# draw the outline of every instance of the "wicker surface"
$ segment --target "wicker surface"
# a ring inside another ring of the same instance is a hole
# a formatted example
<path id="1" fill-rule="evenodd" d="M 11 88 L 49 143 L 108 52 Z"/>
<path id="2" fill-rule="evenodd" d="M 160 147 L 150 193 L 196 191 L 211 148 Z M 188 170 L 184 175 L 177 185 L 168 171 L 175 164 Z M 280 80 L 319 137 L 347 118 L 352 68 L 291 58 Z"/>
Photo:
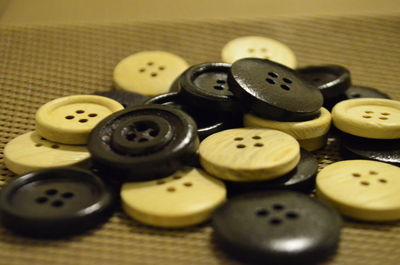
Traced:
<path id="1" fill-rule="evenodd" d="M 394 98 L 400 100 L 400 74 L 400 16 L 380 17 L 350 17 L 287 19 L 256 21 L 181 22 L 173 23 L 97 25 L 14 27 L 6 26 L 0 27 L 0 152 L 6 143 L 16 136 L 34 129 L 34 113 L 39 106 L 52 99 L 66 95 L 90 93 L 96 90 L 109 90 L 112 86 L 111 74 L 114 66 L 123 57 L 142 50 L 165 50 L 182 56 L 191 64 L 219 60 L 221 47 L 230 39 L 245 35 L 262 35 L 277 39 L 289 45 L 296 53 L 300 65 L 334 63 L 344 65 L 351 70 L 354 84 L 375 87 L 390 94 Z M 0 264 L 53 264 L 73 265 L 86 264 L 164 264 L 168 265 L 191 264 L 237 264 L 233 260 L 221 253 L 212 241 L 212 229 L 208 223 L 190 229 L 164 230 L 147 227 L 127 218 L 122 212 L 117 212 L 103 227 L 91 231 L 87 234 L 60 241 L 33 240 L 16 236 L 0 227 Z M 400 223 L 380 224 L 368 224 L 346 220 L 338 254 L 325 264 L 360 264 L 367 265 L 400 264 Z M 317 152 L 321 168 L 340 159 L 337 152 L 337 141 L 330 139 L 329 145 L 325 150 Z M 0 181 L 2 185 L 13 176 L 0 160 Z"/>

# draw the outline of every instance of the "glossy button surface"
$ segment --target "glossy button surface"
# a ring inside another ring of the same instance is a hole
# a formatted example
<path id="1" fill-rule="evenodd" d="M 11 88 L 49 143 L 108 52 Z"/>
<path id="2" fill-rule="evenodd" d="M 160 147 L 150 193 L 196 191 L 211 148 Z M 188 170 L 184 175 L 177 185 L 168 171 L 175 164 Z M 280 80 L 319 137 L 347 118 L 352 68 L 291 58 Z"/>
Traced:
<path id="1" fill-rule="evenodd" d="M 125 183 L 122 187 L 121 196 L 123 207 L 126 213 L 133 218 L 143 223 L 154 226 L 165 227 L 183 227 L 197 224 L 206 220 L 210 217 L 215 208 L 225 201 L 226 195 L 225 185 L 220 181 L 210 176 L 200 169 L 192 168 L 185 168 L 165 178 L 147 182 Z"/>
<path id="2" fill-rule="evenodd" d="M 257 264 L 315 264 L 335 252 L 339 241 L 341 222 L 340 216 L 333 209 L 306 195 L 294 192 L 280 191 L 273 192 L 251 193 L 235 197 L 229 200 L 216 211 L 213 218 L 213 226 L 216 238 L 221 247 L 232 255 L 247 261 L 257 261 Z"/>
<path id="3" fill-rule="evenodd" d="M 396 139 L 400 138 L 400 101 L 385 99 L 362 98 L 358 99 L 353 99 L 340 102 L 332 109 L 332 117 L 334 125 L 340 130 L 353 135 L 367 138 L 380 139 Z"/>
<path id="4" fill-rule="evenodd" d="M 82 165 L 88 162 L 90 155 L 85 146 L 71 145 L 65 145 L 49 141 L 39 135 L 35 132 L 28 132 L 13 139 L 4 148 L 5 165 L 13 172 L 17 174 L 24 174 L 35 170 L 55 167 L 68 166 L 75 166 Z"/>
<path id="5" fill-rule="evenodd" d="M 400 168 L 392 165 L 380 162 L 365 160 L 349 160 L 342 161 L 329 165 L 319 172 L 317 176 L 317 192 L 318 196 L 330 203 L 344 215 L 357 219 L 369 221 L 388 221 L 400 219 Z"/>
<path id="6" fill-rule="evenodd" d="M 199 147 L 200 161 L 204 169 L 212 175 L 222 179 L 234 181 L 256 181 L 276 178 L 285 174 L 292 170 L 296 166 L 300 159 L 300 150 L 298 142 L 291 136 L 280 131 L 267 129 L 230 129 L 211 135 L 201 142 Z"/>
<path id="7" fill-rule="evenodd" d="M 110 98 L 118 102 L 125 108 L 139 105 L 144 104 L 145 101 L 149 99 L 149 97 L 137 93 L 125 91 L 117 90 L 113 90 L 109 91 L 98 91 L 93 94 L 97 95 Z"/>
<path id="8" fill-rule="evenodd" d="M 145 95 L 152 96 L 168 92 L 170 87 L 173 82 L 188 66 L 185 60 L 178 56 L 168 52 L 162 51 L 143 51 L 129 56 L 120 61 L 114 69 L 113 77 L 116 88 L 128 91 L 135 92 Z"/>
<path id="9" fill-rule="evenodd" d="M 294 53 L 289 47 L 282 43 L 276 40 L 264 37 L 258 36 L 246 36 L 231 40 L 223 47 L 222 52 L 222 60 L 227 63 L 232 63 L 240 59 L 245 58 L 251 57 L 271 60 L 284 65 L 291 68 L 295 68 L 297 63 L 296 62 L 296 58 Z"/>
<path id="10" fill-rule="evenodd" d="M 36 130 L 39 135 L 45 138 L 55 142 L 67 144 L 86 144 L 88 135 L 93 128 L 104 118 L 116 111 L 123 109 L 123 106 L 118 102 L 108 98 L 94 95 L 74 95 L 55 99 L 41 106 L 36 113 Z"/>

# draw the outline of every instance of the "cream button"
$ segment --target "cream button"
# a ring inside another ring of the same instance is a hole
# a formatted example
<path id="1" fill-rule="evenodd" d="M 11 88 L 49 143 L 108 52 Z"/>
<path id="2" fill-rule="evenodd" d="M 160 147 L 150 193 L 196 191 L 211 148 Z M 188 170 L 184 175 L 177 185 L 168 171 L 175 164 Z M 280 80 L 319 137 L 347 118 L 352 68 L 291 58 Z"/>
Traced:
<path id="1" fill-rule="evenodd" d="M 213 134 L 202 141 L 199 148 L 200 162 L 204 169 L 210 174 L 222 179 L 234 181 L 256 181 L 276 178 L 285 174 L 292 170 L 298 164 L 300 157 L 300 152 L 299 143 L 292 136 L 280 131 L 268 129 L 231 129 Z"/>
<path id="2" fill-rule="evenodd" d="M 24 174 L 36 170 L 55 167 L 84 165 L 88 162 L 90 155 L 85 146 L 69 145 L 65 145 L 49 141 L 40 136 L 35 132 L 28 132 L 13 139 L 6 145 L 4 150 L 5 162 L 6 167 L 16 174 Z"/>
<path id="3" fill-rule="evenodd" d="M 121 104 L 116 101 L 105 97 L 92 95 L 75 95 L 59 98 L 51 101 L 41 106 L 36 113 L 36 129 L 37 133 L 45 138 L 55 142 L 67 144 L 86 144 L 88 135 L 93 128 L 104 118 L 115 112 L 124 108 Z"/>
<path id="4" fill-rule="evenodd" d="M 329 111 L 325 108 L 321 108 L 319 116 L 314 119 L 305 121 L 294 122 L 290 122 L 278 121 L 270 120 L 258 117 L 252 114 L 245 114 L 243 122 L 245 127 L 262 128 L 266 128 L 278 130 L 282 131 L 292 136 L 299 141 L 301 147 L 309 151 L 314 151 L 321 148 L 326 144 L 327 134 L 329 131 L 331 123 L 331 115 Z"/>
<path id="5" fill-rule="evenodd" d="M 126 183 L 122 186 L 121 193 L 121 197 L 123 208 L 127 215 L 145 224 L 161 227 L 183 227 L 197 224 L 209 219 L 215 208 L 224 202 L 226 198 L 226 189 L 224 183 L 210 176 L 200 169 L 192 168 L 186 168 L 166 178 L 145 182 Z"/>
<path id="6" fill-rule="evenodd" d="M 317 195 L 335 207 L 344 215 L 357 219 L 369 221 L 388 221 L 400 219 L 400 168 L 392 165 L 380 162 L 365 160 L 348 160 L 332 164 L 324 168 L 317 176 Z"/>
<path id="7" fill-rule="evenodd" d="M 266 59 L 282 64 L 293 69 L 296 67 L 296 58 L 294 53 L 289 47 L 282 43 L 276 40 L 264 37 L 256 36 L 245 36 L 230 41 L 223 47 L 222 52 L 222 61 L 228 63 L 232 63 L 240 59 L 250 57 Z"/>
<path id="8" fill-rule="evenodd" d="M 129 56 L 121 60 L 114 69 L 113 77 L 115 85 L 119 89 L 139 93 L 144 95 L 153 96 L 169 92 L 169 88 L 173 82 L 182 72 L 188 68 L 187 62 L 180 57 L 171 53 L 160 51 L 144 51 Z"/>
<path id="9" fill-rule="evenodd" d="M 361 98 L 359 99 L 352 99 L 343 101 L 335 105 L 332 111 L 332 117 L 334 125 L 340 130 L 353 135 L 367 138 L 380 139 L 396 139 L 400 138 L 400 101 L 398 101 L 387 99 L 365 98 Z"/>

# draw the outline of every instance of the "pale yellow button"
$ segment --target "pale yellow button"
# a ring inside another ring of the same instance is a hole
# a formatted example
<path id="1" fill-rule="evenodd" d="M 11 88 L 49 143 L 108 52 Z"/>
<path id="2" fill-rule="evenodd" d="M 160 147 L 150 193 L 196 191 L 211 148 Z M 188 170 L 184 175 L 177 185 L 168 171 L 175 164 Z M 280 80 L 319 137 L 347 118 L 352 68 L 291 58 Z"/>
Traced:
<path id="1" fill-rule="evenodd" d="M 392 165 L 380 162 L 365 160 L 348 160 L 332 164 L 324 168 L 317 176 L 317 193 L 319 197 L 336 207 L 342 214 L 356 219 L 370 221 L 388 221 L 400 219 L 400 168 Z"/>
<path id="2" fill-rule="evenodd" d="M 285 174 L 292 170 L 298 164 L 300 157 L 300 150 L 299 143 L 292 136 L 280 131 L 268 129 L 242 129 L 232 129 L 216 133 L 208 137 L 202 141 L 199 148 L 200 160 L 201 164 L 206 171 L 219 178 L 234 181 L 256 181 L 276 178 Z"/>
<path id="3" fill-rule="evenodd" d="M 55 142 L 67 144 L 86 144 L 88 135 L 93 128 L 104 118 L 115 112 L 123 109 L 124 107 L 116 101 L 105 97 L 93 95 L 75 95 L 56 99 L 41 106 L 36 113 L 36 129 L 37 133 L 45 138 Z"/>
<path id="4" fill-rule="evenodd" d="M 290 68 L 294 69 L 296 66 L 296 58 L 294 53 L 289 47 L 282 43 L 276 40 L 264 37 L 258 36 L 245 36 L 230 41 L 223 47 L 222 52 L 222 60 L 227 63 L 232 63 L 240 59 L 250 57 L 266 59 L 282 64 Z"/>
<path id="5" fill-rule="evenodd" d="M 290 122 L 278 121 L 270 120 L 258 117 L 252 114 L 245 114 L 243 122 L 245 127 L 260 128 L 267 128 L 279 130 L 284 132 L 292 136 L 299 141 L 301 147 L 309 151 L 313 151 L 322 148 L 326 144 L 327 134 L 329 131 L 331 123 L 331 115 L 329 111 L 325 108 L 321 108 L 319 116 L 311 120 L 295 122 Z"/>
<path id="6" fill-rule="evenodd" d="M 186 168 L 166 178 L 146 182 L 126 183 L 122 186 L 121 193 L 121 197 L 123 208 L 127 215 L 143 223 L 154 226 L 163 227 L 183 227 L 197 224 L 209 219 L 214 210 L 226 200 L 226 189 L 224 183 L 210 176 L 200 169 L 192 168 Z"/>
<path id="7" fill-rule="evenodd" d="M 120 61 L 114 69 L 113 77 L 116 88 L 123 90 L 139 93 L 144 95 L 153 96 L 169 92 L 169 89 L 174 80 L 189 66 L 185 60 L 174 54 L 162 51 L 144 51 L 129 56 Z"/>
<path id="8" fill-rule="evenodd" d="M 41 169 L 66 166 L 84 166 L 89 164 L 90 154 L 85 146 L 67 145 L 57 143 L 49 141 L 40 136 L 35 132 L 28 132 L 13 139 L 5 146 L 4 150 L 5 164 L 8 169 L 17 174 L 22 174 Z"/>
<path id="9" fill-rule="evenodd" d="M 398 101 L 387 99 L 365 98 L 361 98 L 359 99 L 352 99 L 343 101 L 335 105 L 332 111 L 332 117 L 334 125 L 340 130 L 353 135 L 367 138 L 380 139 L 396 139 L 400 138 L 400 101 Z"/>

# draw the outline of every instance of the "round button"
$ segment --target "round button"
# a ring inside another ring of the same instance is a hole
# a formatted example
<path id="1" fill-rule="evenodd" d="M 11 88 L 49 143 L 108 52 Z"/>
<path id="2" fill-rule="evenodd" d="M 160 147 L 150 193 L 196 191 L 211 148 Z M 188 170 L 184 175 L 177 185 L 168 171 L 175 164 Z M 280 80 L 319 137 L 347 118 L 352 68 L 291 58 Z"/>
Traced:
<path id="1" fill-rule="evenodd" d="M 113 210 L 114 201 L 114 197 L 100 179 L 88 171 L 74 168 L 57 168 L 33 172 L 17 178 L 8 183 L 2 190 L 0 197 L 0 211 L 2 218 L 2 223 L 5 227 L 20 233 L 32 236 L 41 237 L 55 237 L 78 233 L 94 227 L 107 220 Z"/>
<path id="2" fill-rule="evenodd" d="M 113 90 L 111 91 L 100 91 L 93 93 L 96 95 L 107 97 L 112 99 L 118 102 L 125 108 L 144 104 L 145 101 L 149 99 L 149 97 L 136 93 L 132 92 L 117 90 Z"/>
<path id="3" fill-rule="evenodd" d="M 258 181 L 280 177 L 294 169 L 300 160 L 300 150 L 298 142 L 291 136 L 280 131 L 267 129 L 230 129 L 211 135 L 201 142 L 199 149 L 200 161 L 203 168 L 210 174 L 219 178 L 234 181 Z"/>
<path id="4" fill-rule="evenodd" d="M 55 99 L 41 106 L 36 113 L 36 131 L 41 136 L 52 141 L 65 144 L 86 144 L 89 133 L 97 124 L 101 120 L 114 112 L 123 109 L 122 105 L 116 101 L 105 97 L 93 95 L 75 95 L 73 96 L 68 96 Z"/>
<path id="5" fill-rule="evenodd" d="M 362 98 L 383 98 L 390 99 L 390 96 L 376 89 L 367 87 L 359 86 L 350 86 L 350 88 L 346 90 L 345 95 L 345 99 Z"/>
<path id="6" fill-rule="evenodd" d="M 116 176 L 122 179 L 128 178 L 132 180 L 147 180 L 167 175 L 173 173 L 193 157 L 198 146 L 198 142 L 195 123 L 187 114 L 179 110 L 169 106 L 155 105 L 141 105 L 120 111 L 111 115 L 98 124 L 92 131 L 89 137 L 88 148 L 95 166 L 108 168 L 108 171 L 114 171 Z"/>
<path id="7" fill-rule="evenodd" d="M 89 163 L 90 154 L 85 146 L 71 145 L 65 145 L 49 141 L 39 135 L 35 132 L 28 132 L 13 139 L 5 146 L 4 151 L 5 164 L 8 169 L 17 174 L 24 174 L 35 170 L 55 167 L 70 166 L 83 166 Z"/>
<path id="8" fill-rule="evenodd" d="M 271 60 L 284 65 L 290 68 L 294 69 L 296 66 L 296 58 L 294 52 L 287 46 L 279 41 L 264 37 L 256 36 L 246 36 L 231 40 L 223 47 L 222 52 L 222 60 L 227 63 L 232 63 L 240 59 L 245 58 L 251 57 Z"/>
<path id="9" fill-rule="evenodd" d="M 317 139 L 318 138 L 324 138 L 326 144 L 326 136 L 329 131 L 331 123 L 331 115 L 329 111 L 324 108 L 321 108 L 319 116 L 311 120 L 295 122 L 286 122 L 270 120 L 264 118 L 260 118 L 254 115 L 250 114 L 244 114 L 244 123 L 245 127 L 266 128 L 279 130 L 291 135 L 298 140 L 315 139 L 313 140 L 319 143 L 322 143 L 322 146 L 312 145 L 314 148 L 310 150 L 307 147 L 311 146 L 310 144 L 305 147 L 299 144 L 308 151 L 312 151 L 322 148 L 324 146 L 324 142 Z"/>
<path id="10" fill-rule="evenodd" d="M 230 89 L 247 109 L 258 116 L 270 119 L 284 121 L 294 121 L 311 119 L 318 115 L 323 102 L 323 98 L 321 92 L 312 85 L 304 81 L 292 70 L 282 65 L 267 60 L 251 58 L 246 58 L 234 62 L 231 67 L 231 74 L 228 79 Z"/>
<path id="11" fill-rule="evenodd" d="M 348 160 L 334 163 L 321 170 L 317 176 L 317 192 L 318 196 L 330 203 L 344 215 L 360 220 L 373 221 L 388 221 L 400 219 L 400 168 L 392 165 L 380 162 L 364 160 Z"/>
<path id="12" fill-rule="evenodd" d="M 335 106 L 332 111 L 332 117 L 335 127 L 344 132 L 357 136 L 376 139 L 396 139 L 400 138 L 400 102 L 395 100 L 383 99 L 362 98 L 360 99 L 354 99 L 342 101 Z"/>
<path id="13" fill-rule="evenodd" d="M 215 208 L 225 201 L 226 197 L 226 191 L 224 183 L 212 177 L 201 170 L 194 168 L 185 168 L 165 178 L 146 182 L 126 183 L 122 186 L 121 193 L 121 198 L 124 210 L 131 217 L 145 224 L 160 227 L 183 227 L 197 224 L 209 219 Z"/>
<path id="14" fill-rule="evenodd" d="M 341 224 L 341 218 L 333 209 L 306 195 L 300 193 L 284 191 L 276 191 L 274 192 L 252 193 L 234 197 L 226 202 L 214 213 L 213 226 L 217 243 L 225 250 L 235 257 L 242 259 L 245 263 L 265 261 L 269 264 L 316 264 L 336 252 L 339 240 Z"/>
<path id="15" fill-rule="evenodd" d="M 185 60 L 174 54 L 162 51 L 144 51 L 129 56 L 120 61 L 114 69 L 113 77 L 116 88 L 127 91 L 136 92 L 144 95 L 153 96 L 168 92 L 170 87 L 173 82 L 188 66 Z"/>

